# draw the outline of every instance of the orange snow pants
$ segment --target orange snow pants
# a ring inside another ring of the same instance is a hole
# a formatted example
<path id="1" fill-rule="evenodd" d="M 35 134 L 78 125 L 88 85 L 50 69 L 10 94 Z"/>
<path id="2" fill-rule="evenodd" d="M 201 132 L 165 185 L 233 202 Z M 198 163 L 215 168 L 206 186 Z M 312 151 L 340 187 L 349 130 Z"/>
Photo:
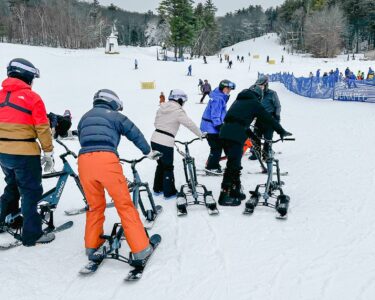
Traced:
<path id="1" fill-rule="evenodd" d="M 117 156 L 111 152 L 94 152 L 80 155 L 78 159 L 78 169 L 80 178 L 90 210 L 86 212 L 85 245 L 86 248 L 97 248 L 105 241 L 99 237 L 103 234 L 103 226 L 105 219 L 104 213 L 106 208 L 105 189 L 114 202 L 117 211 L 120 217 L 126 239 L 132 252 L 135 253 L 142 251 L 148 247 L 149 241 L 137 210 L 134 206 L 129 192 L 126 179 L 123 173 L 122 167 Z"/>

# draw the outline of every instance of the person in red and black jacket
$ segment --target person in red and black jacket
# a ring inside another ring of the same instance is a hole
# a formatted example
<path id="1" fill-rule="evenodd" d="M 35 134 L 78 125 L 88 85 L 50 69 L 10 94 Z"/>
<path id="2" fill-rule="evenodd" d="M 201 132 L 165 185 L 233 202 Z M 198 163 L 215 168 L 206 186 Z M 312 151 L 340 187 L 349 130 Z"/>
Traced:
<path id="1" fill-rule="evenodd" d="M 34 78 L 39 78 L 39 70 L 31 63 L 24 59 L 18 58 L 10 61 L 7 70 L 8 78 L 3 81 L 0 93 L 0 165 L 5 177 L 6 186 L 3 194 L 0 199 L 0 224 L 4 222 L 7 215 L 18 211 L 19 199 L 21 198 L 21 210 L 23 217 L 22 244 L 26 246 L 33 246 L 37 243 L 48 243 L 55 239 L 54 233 L 43 233 L 41 218 L 37 211 L 37 206 L 43 191 L 41 182 L 42 176 L 42 165 L 45 164 L 45 172 L 52 172 L 54 166 L 52 137 L 49 122 L 44 104 L 40 96 L 31 90 Z M 45 155 L 41 160 L 41 147 Z"/>

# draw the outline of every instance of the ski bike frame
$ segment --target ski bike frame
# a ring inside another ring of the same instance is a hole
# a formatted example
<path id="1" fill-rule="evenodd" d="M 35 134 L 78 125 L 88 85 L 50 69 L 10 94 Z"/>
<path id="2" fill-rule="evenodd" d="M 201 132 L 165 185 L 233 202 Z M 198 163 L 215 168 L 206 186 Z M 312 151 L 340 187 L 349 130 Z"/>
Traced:
<path id="1" fill-rule="evenodd" d="M 267 156 L 266 160 L 267 170 L 267 180 L 265 184 L 257 185 L 255 190 L 250 192 L 251 196 L 249 200 L 246 202 L 244 214 L 252 214 L 256 206 L 264 206 L 276 209 L 280 214 L 283 218 L 286 214 L 286 210 L 280 213 L 279 208 L 280 202 L 284 200 L 289 202 L 290 198 L 284 194 L 282 187 L 285 183 L 281 179 L 279 163 L 279 160 L 274 158 L 272 147 L 272 145 L 276 143 L 281 141 L 281 139 L 275 141 L 263 139 L 265 143 L 269 144 Z M 276 181 L 273 181 L 273 170 L 274 166 L 276 169 Z M 274 204 L 269 202 L 269 198 L 274 198 L 277 200 Z M 282 141 L 295 141 L 295 138 L 286 138 Z M 261 189 L 265 189 L 263 193 L 260 192 Z M 263 201 L 259 202 L 260 198 L 263 198 Z M 280 193 L 277 196 L 276 192 Z M 257 151 L 259 156 L 261 154 Z"/>
<path id="2" fill-rule="evenodd" d="M 183 158 L 184 171 L 186 182 L 187 183 L 181 186 L 180 191 L 177 195 L 177 208 L 180 215 L 187 215 L 187 209 L 186 209 L 188 205 L 204 205 L 209 210 L 210 214 L 214 215 L 220 213 L 218 212 L 216 202 L 213 198 L 212 191 L 208 191 L 204 185 L 198 183 L 196 171 L 195 160 L 190 154 L 189 145 L 200 139 L 196 138 L 188 142 L 175 141 L 175 146 L 178 152 Z M 185 152 L 179 149 L 176 144 L 182 144 L 185 148 Z M 193 197 L 193 201 L 188 201 L 187 198 L 189 196 Z M 198 200 L 203 197 L 203 201 Z"/>
<path id="3" fill-rule="evenodd" d="M 144 156 L 137 160 L 132 160 L 120 159 L 121 162 L 130 164 L 131 166 L 133 177 L 133 181 L 128 183 L 129 190 L 132 192 L 134 206 L 138 209 L 140 206 L 141 211 L 149 225 L 152 227 L 153 223 L 156 219 L 163 209 L 161 205 L 155 205 L 152 193 L 147 182 L 142 182 L 139 174 L 136 168 L 136 165 L 144 160 L 148 156 Z M 151 208 L 146 210 L 146 209 L 142 200 L 141 194 L 145 192 L 146 193 L 150 203 Z M 159 159 L 162 155 L 160 153 Z"/>
<path id="4" fill-rule="evenodd" d="M 51 232 L 56 230 L 54 222 L 54 212 L 59 202 L 66 183 L 69 177 L 73 177 L 74 180 L 80 192 L 82 193 L 85 203 L 87 203 L 85 197 L 78 175 L 74 172 L 66 158 L 70 156 L 77 158 L 77 155 L 67 147 L 64 143 L 57 139 L 56 140 L 57 143 L 64 147 L 64 149 L 67 151 L 59 156 L 63 163 L 63 167 L 62 171 L 42 175 L 42 179 L 58 178 L 58 181 L 55 187 L 43 194 L 41 199 L 38 202 L 38 209 L 42 219 L 42 222 L 47 225 L 43 232 Z M 12 235 L 17 239 L 21 238 L 22 227 L 14 230 L 10 226 L 22 217 L 20 209 L 17 213 L 8 215 L 5 220 L 5 225 L 3 229 Z M 74 224 L 71 220 L 58 227 L 59 228 L 68 229 Z"/>

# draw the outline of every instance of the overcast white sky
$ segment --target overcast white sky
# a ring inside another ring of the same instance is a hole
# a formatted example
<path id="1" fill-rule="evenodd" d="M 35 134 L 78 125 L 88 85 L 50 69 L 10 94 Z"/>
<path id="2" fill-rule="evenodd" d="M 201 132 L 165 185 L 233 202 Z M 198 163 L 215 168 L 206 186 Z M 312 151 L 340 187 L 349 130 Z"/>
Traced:
<path id="1" fill-rule="evenodd" d="M 218 14 L 219 16 L 223 15 L 228 12 L 236 10 L 251 5 L 262 5 L 265 9 L 269 7 L 278 5 L 282 4 L 285 0 L 213 0 L 213 1 L 218 9 Z M 119 7 L 129 11 L 145 12 L 149 10 L 155 10 L 160 2 L 160 0 L 99 0 L 100 4 L 104 5 L 108 5 L 112 3 Z M 195 3 L 204 2 L 204 0 L 195 0 Z M 91 0 L 87 1 L 92 2 Z"/>

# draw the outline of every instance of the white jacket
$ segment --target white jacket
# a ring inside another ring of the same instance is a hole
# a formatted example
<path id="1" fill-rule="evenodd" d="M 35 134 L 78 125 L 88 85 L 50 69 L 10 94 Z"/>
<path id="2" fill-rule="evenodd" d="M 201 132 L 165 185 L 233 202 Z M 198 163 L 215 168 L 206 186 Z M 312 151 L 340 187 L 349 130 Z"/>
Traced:
<path id="1" fill-rule="evenodd" d="M 196 135 L 200 137 L 202 133 L 195 123 L 188 117 L 186 113 L 178 102 L 174 101 L 169 101 L 161 105 L 157 112 L 154 124 L 156 130 L 163 131 L 171 135 L 176 136 L 181 123 L 182 124 Z M 151 138 L 151 142 L 157 143 L 169 147 L 174 147 L 175 138 L 166 134 L 155 131 Z"/>

